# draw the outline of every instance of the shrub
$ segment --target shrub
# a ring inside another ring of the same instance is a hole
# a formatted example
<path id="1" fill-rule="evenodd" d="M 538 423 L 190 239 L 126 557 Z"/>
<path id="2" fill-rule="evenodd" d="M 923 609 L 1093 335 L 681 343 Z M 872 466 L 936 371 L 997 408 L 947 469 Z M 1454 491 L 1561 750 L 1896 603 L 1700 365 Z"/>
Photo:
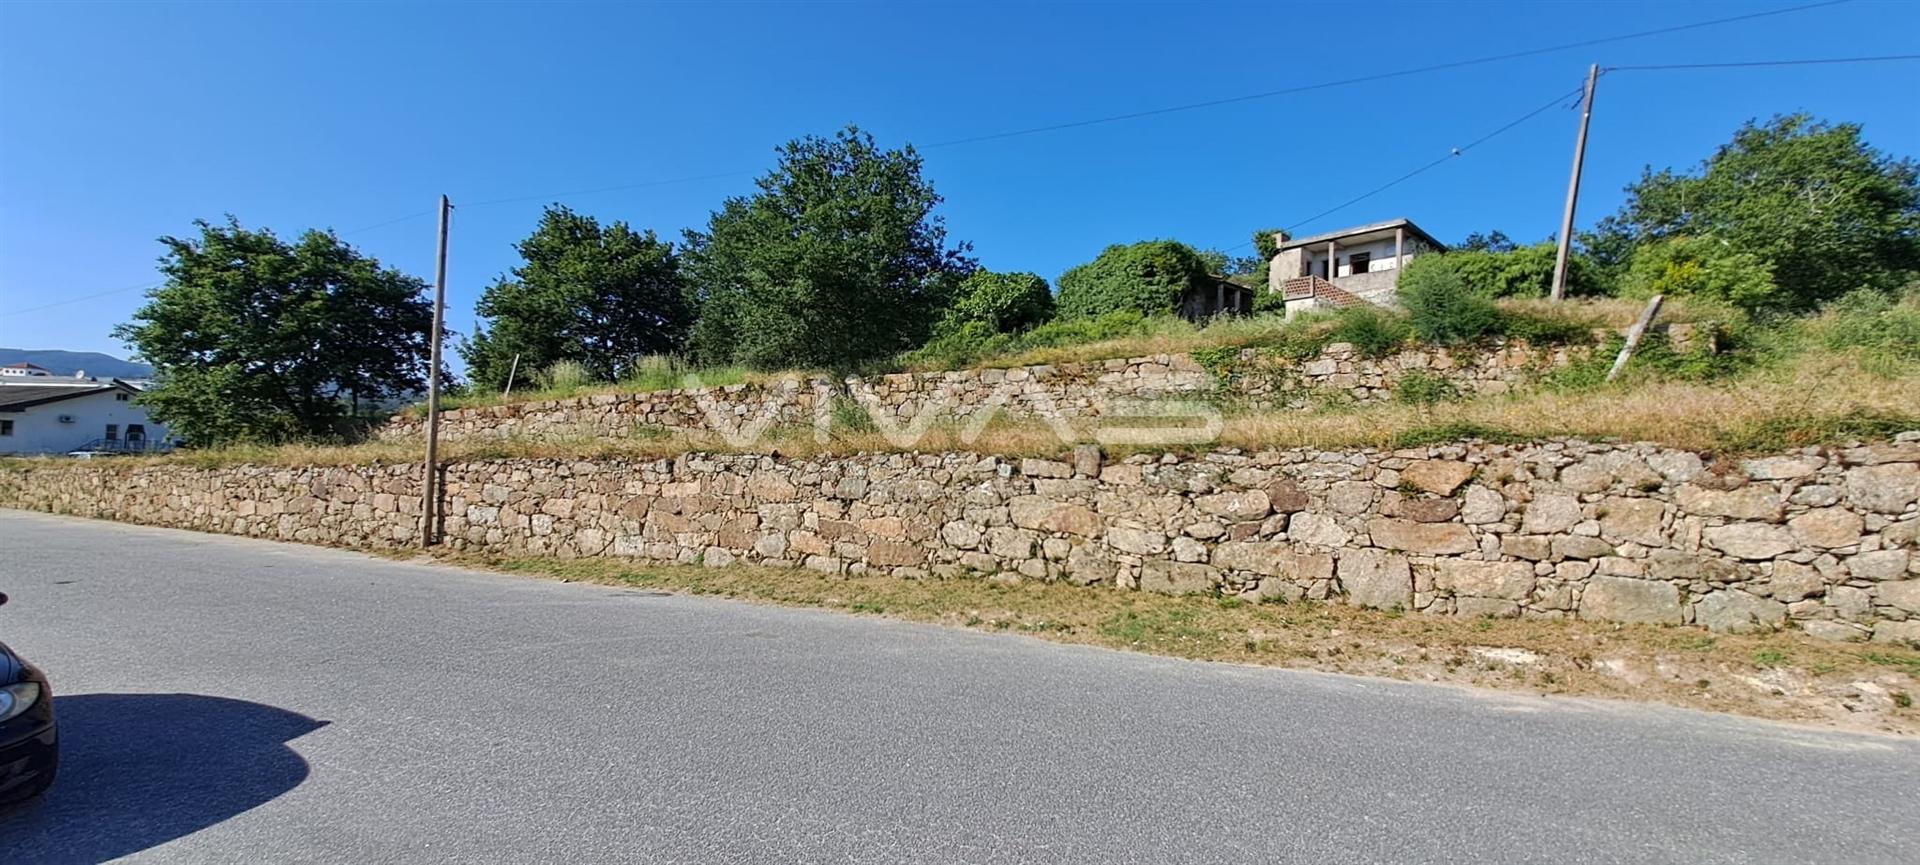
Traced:
<path id="1" fill-rule="evenodd" d="M 1487 297 L 1543 297 L 1550 293 L 1557 248 L 1554 243 L 1544 242 L 1507 251 L 1494 251 L 1490 249 L 1470 249 L 1418 256 L 1408 262 L 1400 280 L 1423 278 L 1432 272 L 1450 272 L 1459 276 L 1469 288 Z M 1598 267 L 1584 255 L 1576 253 L 1570 256 L 1567 291 L 1572 296 L 1604 294 L 1606 286 Z"/>
<path id="2" fill-rule="evenodd" d="M 909 365 L 947 369 L 965 368 L 994 357 L 1035 349 L 1071 346 L 1146 334 L 1167 322 L 1168 317 L 1149 317 L 1137 310 L 1125 309 L 1092 318 L 1055 319 L 1018 335 L 995 332 L 985 322 L 966 322 L 901 358 Z"/>
<path id="3" fill-rule="evenodd" d="M 1472 289 L 1458 272 L 1439 268 L 1416 270 L 1411 267 L 1402 275 L 1397 294 L 1400 304 L 1407 310 L 1409 322 L 1415 335 L 1425 342 L 1447 345 L 1468 342 L 1499 334 L 1503 330 L 1504 316 L 1488 297 Z"/>
<path id="4" fill-rule="evenodd" d="M 1592 318 L 1550 309 L 1529 309 L 1525 310 L 1505 310 L 1503 316 L 1502 331 L 1507 337 L 1523 340 L 1534 345 L 1566 345 L 1587 343 L 1593 341 L 1593 333 L 1598 325 Z"/>
<path id="5" fill-rule="evenodd" d="M 1013 342 L 1010 335 L 997 331 L 989 322 L 971 320 L 962 322 L 955 326 L 943 327 L 942 332 L 920 348 L 902 358 L 909 364 L 932 365 L 947 369 L 958 369 L 974 365 L 984 358 L 1007 351 Z"/>
<path id="6" fill-rule="evenodd" d="M 1902 364 L 1920 361 L 1920 286 L 1914 286 L 1899 296 L 1869 289 L 1855 290 L 1829 305 L 1822 315 L 1808 322 L 1807 329 L 1820 344 L 1837 351 L 1851 351 L 1860 355 L 1869 368 L 1885 372 Z"/>
<path id="7" fill-rule="evenodd" d="M 1780 305 L 1781 299 L 1776 291 L 1772 265 L 1754 255 L 1738 251 L 1722 242 L 1702 238 L 1672 237 L 1640 248 L 1634 253 L 1622 286 L 1624 294 L 1635 297 L 1650 297 L 1656 293 L 1676 297 L 1702 298 L 1729 303 L 1750 310 Z"/>
<path id="8" fill-rule="evenodd" d="M 1394 398 L 1396 402 L 1413 405 L 1431 405 L 1459 398 L 1459 391 L 1453 383 L 1444 377 L 1422 370 L 1414 370 L 1405 374 L 1394 389 Z"/>
<path id="9" fill-rule="evenodd" d="M 556 361 L 534 375 L 535 381 L 542 390 L 561 391 L 569 391 L 577 389 L 592 382 L 592 377 L 584 365 L 572 360 Z"/>
<path id="10" fill-rule="evenodd" d="M 1373 306 L 1360 306 L 1342 310 L 1336 314 L 1334 326 L 1327 332 L 1325 342 L 1349 342 L 1365 357 L 1377 358 L 1392 354 L 1403 346 L 1412 334 L 1412 329 L 1404 317 Z"/>
<path id="11" fill-rule="evenodd" d="M 969 322 L 979 322 L 998 332 L 1015 332 L 1039 325 L 1053 315 L 1054 298 L 1046 281 L 1037 275 L 1023 272 L 1006 273 L 978 270 L 963 280 L 939 329 L 945 331 Z"/>
<path id="12" fill-rule="evenodd" d="M 1127 245 L 1111 245 L 1092 262 L 1072 268 L 1060 277 L 1056 306 L 1060 317 L 1066 319 L 1092 317 L 1123 310 L 1135 310 L 1145 314 L 1165 313 L 1174 310 L 1182 293 L 1206 276 L 1206 267 L 1200 256 L 1190 247 L 1174 241 L 1148 241 Z"/>

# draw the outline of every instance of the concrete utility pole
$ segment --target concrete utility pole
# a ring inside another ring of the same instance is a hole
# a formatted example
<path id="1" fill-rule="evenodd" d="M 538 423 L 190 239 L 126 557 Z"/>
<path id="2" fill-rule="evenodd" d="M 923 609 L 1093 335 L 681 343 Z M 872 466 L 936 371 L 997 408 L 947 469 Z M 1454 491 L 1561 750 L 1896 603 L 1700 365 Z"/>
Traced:
<path id="1" fill-rule="evenodd" d="M 447 196 L 442 195 L 440 201 L 437 257 L 433 314 L 430 332 L 430 366 L 428 380 L 426 451 L 424 466 L 421 535 L 422 548 L 429 547 L 434 543 L 438 499 L 437 466 L 437 443 L 439 428 L 440 371 L 441 367 L 448 239 L 451 205 Z"/>
<path id="2" fill-rule="evenodd" d="M 1559 239 L 1551 292 L 1552 300 L 1559 301 L 1564 299 L 1572 232 L 1589 127 L 1598 75 L 1600 70 L 1598 64 L 1592 64 L 1585 87 L 1581 119 L 1577 136 L 1570 181 Z"/>

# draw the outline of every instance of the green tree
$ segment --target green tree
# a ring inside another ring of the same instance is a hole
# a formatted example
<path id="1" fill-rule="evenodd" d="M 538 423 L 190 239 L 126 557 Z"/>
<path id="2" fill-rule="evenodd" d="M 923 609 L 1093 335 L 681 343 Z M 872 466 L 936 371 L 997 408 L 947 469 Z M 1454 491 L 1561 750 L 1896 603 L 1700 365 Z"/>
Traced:
<path id="1" fill-rule="evenodd" d="M 363 428 L 386 403 L 424 387 L 431 311 L 422 282 L 358 253 L 329 232 L 310 230 L 291 245 L 265 230 L 247 230 L 230 216 L 224 226 L 198 221 L 199 238 L 161 237 L 166 252 L 159 264 L 166 281 L 116 334 L 156 371 L 157 385 L 140 398 L 157 420 L 195 444 L 349 434 Z"/>
<path id="2" fill-rule="evenodd" d="M 1755 254 L 1739 251 L 1722 241 L 1676 236 L 1642 246 L 1635 254 L 1623 282 L 1623 293 L 1635 297 L 1648 297 L 1659 294 L 1707 299 L 1728 303 L 1750 310 L 1766 307 L 1778 299 L 1772 266 Z"/>
<path id="3" fill-rule="evenodd" d="M 1766 307 L 1789 310 L 1806 309 L 1860 287 L 1892 290 L 1920 269 L 1920 166 L 1910 159 L 1895 159 L 1867 145 L 1857 124 L 1828 125 L 1803 114 L 1776 117 L 1765 124 L 1749 122 L 1693 174 L 1648 171 L 1628 190 L 1629 198 L 1619 213 L 1605 220 L 1586 244 L 1617 270 L 1624 270 L 1630 257 L 1657 241 L 1677 235 L 1717 241 L 1772 266 L 1776 289 Z"/>
<path id="4" fill-rule="evenodd" d="M 1254 255 L 1234 256 L 1223 250 L 1214 248 L 1196 250 L 1207 272 L 1228 277 L 1239 277 L 1252 275 L 1262 260 Z"/>
<path id="5" fill-rule="evenodd" d="M 1009 333 L 1027 330 L 1049 319 L 1053 315 L 1054 299 L 1047 282 L 1036 274 L 1022 272 L 1002 273 L 982 269 L 974 272 L 962 281 L 939 330 L 946 332 L 968 322 L 980 322 L 993 332 Z"/>
<path id="6" fill-rule="evenodd" d="M 892 355 L 923 342 L 947 307 L 958 283 L 976 268 L 964 244 L 949 250 L 943 220 L 932 212 L 942 199 L 922 176 L 922 160 L 912 148 L 881 150 L 870 136 L 850 125 L 830 139 L 810 136 L 781 146 L 777 167 L 757 181 L 758 193 L 727 200 L 702 232 L 688 232 L 684 271 L 701 305 L 691 344 L 701 360 L 762 368 L 847 366 Z"/>
<path id="7" fill-rule="evenodd" d="M 682 348 L 695 314 L 680 274 L 680 259 L 671 243 L 658 240 L 652 231 L 636 232 L 618 220 L 604 227 L 595 219 L 556 205 L 546 209 L 535 231 L 515 246 L 524 262 L 485 290 L 476 309 L 486 321 L 459 347 L 474 383 L 491 388 L 504 387 L 517 355 L 521 373 L 547 368 L 559 360 L 578 363 L 592 379 L 613 380 L 627 374 L 640 356 L 676 352 Z"/>
<path id="8" fill-rule="evenodd" d="M 1469 235 L 1460 243 L 1453 248 L 1457 251 L 1477 251 L 1499 253 L 1509 253 L 1521 248 L 1502 232 L 1496 229 L 1486 233 L 1477 232 Z"/>
<path id="9" fill-rule="evenodd" d="M 1093 261 L 1070 269 L 1060 277 L 1056 306 L 1062 318 L 1093 317 L 1120 310 L 1133 309 L 1150 315 L 1172 312 L 1185 291 L 1207 276 L 1207 267 L 1201 256 L 1186 244 L 1161 240 L 1109 246 Z"/>

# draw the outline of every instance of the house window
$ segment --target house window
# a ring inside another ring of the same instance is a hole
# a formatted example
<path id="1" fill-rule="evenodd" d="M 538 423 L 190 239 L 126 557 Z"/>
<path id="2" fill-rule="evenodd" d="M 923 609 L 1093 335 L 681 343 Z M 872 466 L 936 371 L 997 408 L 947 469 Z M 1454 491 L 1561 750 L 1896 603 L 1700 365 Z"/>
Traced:
<path id="1" fill-rule="evenodd" d="M 0 420 L 0 436 L 12 436 L 14 433 L 14 420 Z"/>
<path id="2" fill-rule="evenodd" d="M 118 440 L 118 432 L 119 428 L 117 424 L 107 424 L 105 428 L 105 440 L 109 442 L 113 442 Z"/>
<path id="3" fill-rule="evenodd" d="M 1356 253 L 1351 255 L 1349 261 L 1351 274 L 1355 275 L 1362 274 L 1369 272 L 1369 268 L 1371 256 L 1371 253 Z"/>
<path id="4" fill-rule="evenodd" d="M 126 438 L 129 443 L 139 443 L 144 441 L 145 433 L 143 424 L 129 424 L 127 427 Z"/>
<path id="5" fill-rule="evenodd" d="M 116 394 L 116 400 L 124 402 L 130 400 L 130 395 L 123 393 L 119 393 L 121 394 Z"/>

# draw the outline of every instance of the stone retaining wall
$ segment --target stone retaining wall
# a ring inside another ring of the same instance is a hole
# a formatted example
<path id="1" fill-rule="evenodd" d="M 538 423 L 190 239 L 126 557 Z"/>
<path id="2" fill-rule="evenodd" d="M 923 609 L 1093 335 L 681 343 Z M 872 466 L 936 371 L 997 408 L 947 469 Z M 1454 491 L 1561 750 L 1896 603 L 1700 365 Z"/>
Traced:
<path id="1" fill-rule="evenodd" d="M 627 557 L 660 562 L 798 566 L 831 573 L 939 577 L 997 573 L 1130 590 L 1221 593 L 1256 599 L 1324 599 L 1437 614 L 1579 618 L 1748 630 L 1795 624 L 1829 640 L 1920 641 L 1920 432 L 1892 442 L 1720 463 L 1659 447 L 1558 441 L 1522 447 L 1463 443 L 1392 452 L 1217 451 L 1194 458 L 1136 456 L 1112 463 L 1085 446 L 1068 462 L 964 454 L 883 454 L 796 460 L 754 455 L 689 455 L 651 462 L 477 461 L 446 467 L 444 536 L 454 548 L 508 554 Z M 258 537 L 368 548 L 406 547 L 417 536 L 417 466 L 193 468 L 185 465 L 51 462 L 0 470 L 0 505 Z"/>
<path id="2" fill-rule="evenodd" d="M 903 427 L 925 409 L 937 419 L 967 419 L 981 412 L 1003 411 L 1015 417 L 1087 419 L 1130 410 L 1126 403 L 1187 396 L 1232 403 L 1254 409 L 1303 408 L 1327 400 L 1363 403 L 1389 399 L 1398 385 L 1412 373 L 1440 380 L 1462 395 L 1504 393 L 1566 363 L 1586 349 L 1538 349 L 1516 342 L 1471 350 L 1415 349 L 1378 359 L 1365 358 L 1349 343 L 1333 343 L 1309 360 L 1295 361 L 1248 348 L 1229 354 L 1211 371 L 1186 354 L 1020 367 L 896 374 L 863 379 L 793 378 L 776 383 L 586 396 L 452 410 L 442 414 L 442 435 L 447 439 L 492 438 L 549 439 L 625 437 L 670 431 L 734 433 L 760 419 L 774 426 L 806 426 L 825 419 L 837 400 L 852 400 L 868 410 L 891 413 L 894 427 Z M 390 422 L 380 433 L 381 439 L 422 436 L 423 418 L 405 415 Z"/>

